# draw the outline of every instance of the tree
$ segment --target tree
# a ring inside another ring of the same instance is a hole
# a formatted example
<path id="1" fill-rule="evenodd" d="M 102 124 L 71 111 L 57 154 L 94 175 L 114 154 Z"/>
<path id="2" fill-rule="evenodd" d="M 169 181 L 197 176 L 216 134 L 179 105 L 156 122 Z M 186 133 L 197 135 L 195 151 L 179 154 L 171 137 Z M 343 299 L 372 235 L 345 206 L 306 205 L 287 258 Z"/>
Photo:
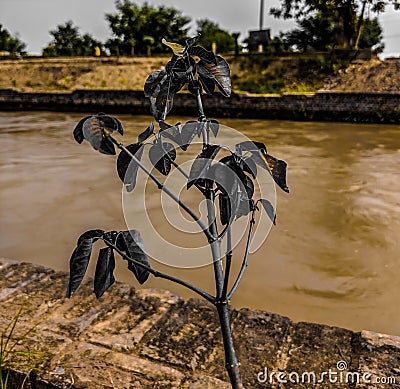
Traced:
<path id="1" fill-rule="evenodd" d="M 94 38 L 89 34 L 80 35 L 78 26 L 73 26 L 73 21 L 68 21 L 64 24 L 58 25 L 55 30 L 50 31 L 50 33 L 53 37 L 53 39 L 43 51 L 43 56 L 85 56 L 94 55 L 95 51 L 95 47 L 103 48 L 103 44 Z"/>
<path id="2" fill-rule="evenodd" d="M 171 7 L 166 7 L 162 6 L 156 7 L 151 6 L 146 3 L 141 7 L 128 0 L 116 2 L 117 13 L 113 14 L 106 14 L 106 19 L 114 36 L 106 42 L 106 46 L 113 55 L 147 55 L 149 52 L 158 53 L 166 52 L 166 47 L 162 45 L 159 38 L 162 37 L 169 41 L 183 41 L 186 36 L 189 29 L 187 26 L 191 19 L 182 15 L 181 12 Z"/>
<path id="3" fill-rule="evenodd" d="M 197 33 L 201 35 L 201 37 L 199 41 L 206 49 L 210 50 L 212 49 L 212 45 L 215 41 L 216 47 L 218 52 L 225 53 L 231 52 L 235 50 L 236 42 L 235 37 L 228 32 L 220 28 L 218 24 L 206 19 L 201 20 L 197 21 Z"/>
<path id="4" fill-rule="evenodd" d="M 292 50 L 309 51 L 327 51 L 333 49 L 337 44 L 336 38 L 338 34 L 335 24 L 329 19 L 322 18 L 320 12 L 314 17 L 303 19 L 298 22 L 299 28 L 290 31 L 282 35 L 285 46 Z M 365 19 L 363 22 L 363 28 L 361 31 L 358 46 L 360 49 L 369 48 L 379 44 L 382 39 L 382 30 L 377 18 L 373 19 Z M 381 44 L 376 50 L 380 50 L 383 48 Z"/>
<path id="5" fill-rule="evenodd" d="M 8 52 L 12 55 L 19 54 L 26 54 L 26 44 L 19 39 L 18 36 L 13 37 L 9 32 L 9 31 L 4 28 L 3 27 L 1 23 L 0 25 L 0 51 L 3 51 Z"/>
<path id="6" fill-rule="evenodd" d="M 376 13 L 384 12 L 386 7 L 391 3 L 396 9 L 400 9 L 400 2 L 397 0 L 389 0 L 385 1 L 377 0 L 334 0 L 330 1 L 312 0 L 283 0 L 280 8 L 273 8 L 269 11 L 273 16 L 286 19 L 293 18 L 297 20 L 301 20 L 312 17 L 319 13 L 322 19 L 326 19 L 332 21 L 335 26 L 335 32 L 336 46 L 343 48 L 357 48 L 357 42 L 360 36 L 366 4 L 370 4 L 372 11 Z"/>
<path id="7" fill-rule="evenodd" d="M 298 21 L 299 28 L 290 31 L 282 35 L 285 46 L 292 50 L 309 51 L 325 51 L 331 48 L 335 43 L 334 34 L 335 36 L 335 29 L 333 24 L 330 20 L 322 18 L 320 14 L 318 14 L 314 17 L 305 19 Z"/>
<path id="8" fill-rule="evenodd" d="M 384 49 L 384 44 L 380 43 L 382 40 L 382 29 L 377 18 L 372 19 L 365 19 L 363 22 L 363 27 L 361 31 L 358 46 L 360 49 L 369 48 L 376 46 L 374 51 L 380 52 Z"/>
<path id="9" fill-rule="evenodd" d="M 284 191 L 289 192 L 286 182 L 287 163 L 269 155 L 264 143 L 244 140 L 232 145 L 218 144 L 217 136 L 223 129 L 216 120 L 207 120 L 203 106 L 202 92 L 212 95 L 217 89 L 225 98 L 231 95 L 230 68 L 225 60 L 200 46 L 195 45 L 197 37 L 186 40 L 185 46 L 163 40 L 164 44 L 172 48 L 173 56 L 164 68 L 151 73 L 145 82 L 144 93 L 149 99 L 152 114 L 158 125 L 158 132 L 153 122 L 139 135 L 136 142 L 126 146 L 118 139 L 125 133 L 121 121 L 104 113 L 82 118 L 72 132 L 77 143 L 89 142 L 93 148 L 103 154 L 116 155 L 115 145 L 120 151 L 117 160 L 117 172 L 124 185 L 124 193 L 134 191 L 137 184 L 147 186 L 146 178 L 137 175 L 139 171 L 147 176 L 151 184 L 180 207 L 197 225 L 204 242 L 208 242 L 207 261 L 213 268 L 215 283 L 215 293 L 210 293 L 172 275 L 156 270 L 157 261 L 152 260 L 139 231 L 132 229 L 125 231 L 108 231 L 93 229 L 85 232 L 80 236 L 70 259 L 70 275 L 66 295 L 70 299 L 83 281 L 91 257 L 93 243 L 100 241 L 104 246 L 98 253 L 94 281 L 94 293 L 98 299 L 114 284 L 115 253 L 128 262 L 128 268 L 140 284 L 144 284 L 151 275 L 177 283 L 196 293 L 214 306 L 218 314 L 225 353 L 225 364 L 233 389 L 243 389 L 239 360 L 236 355 L 231 327 L 230 300 L 237 289 L 247 266 L 251 244 L 259 228 L 260 218 L 256 221 L 256 213 L 265 211 L 268 224 L 260 227 L 260 231 L 267 231 L 275 221 L 274 191 L 261 190 L 274 182 Z M 198 119 L 172 125 L 166 122 L 167 116 L 173 107 L 173 98 L 186 85 L 195 98 L 198 110 Z M 186 189 L 207 202 L 207 220 L 197 215 L 198 203 L 193 210 L 181 199 L 182 186 L 173 187 L 170 180 L 165 179 L 171 172 L 181 175 Z M 241 262 L 240 270 L 234 275 L 233 261 L 239 258 L 234 238 L 239 217 L 245 222 L 240 228 L 245 237 L 246 245 Z M 186 153 L 186 162 L 176 158 L 179 150 L 184 152 L 197 146 L 197 152 Z M 189 253 L 186 264 L 190 266 L 192 259 Z M 174 228 L 170 235 L 178 233 Z M 196 142 L 196 135 L 202 139 Z M 141 158 L 146 153 L 149 158 Z"/>

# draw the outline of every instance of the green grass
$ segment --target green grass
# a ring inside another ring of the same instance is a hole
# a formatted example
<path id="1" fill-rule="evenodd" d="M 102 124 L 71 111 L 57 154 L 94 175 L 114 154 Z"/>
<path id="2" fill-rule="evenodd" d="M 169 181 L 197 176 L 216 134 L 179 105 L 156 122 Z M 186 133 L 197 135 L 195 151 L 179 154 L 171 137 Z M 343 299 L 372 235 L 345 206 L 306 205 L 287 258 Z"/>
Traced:
<path id="1" fill-rule="evenodd" d="M 31 332 L 36 328 L 36 325 L 28 329 L 19 336 L 16 335 L 16 329 L 22 313 L 22 306 L 17 314 L 0 334 L 0 389 L 7 389 L 9 384 L 10 371 L 13 367 L 17 367 L 16 359 L 23 357 L 27 362 L 25 367 L 27 367 L 29 371 L 20 387 L 23 388 L 26 380 L 27 379 L 32 368 L 32 361 L 45 354 L 24 350 L 24 345 L 23 343 Z M 19 364 L 18 367 L 22 367 Z"/>

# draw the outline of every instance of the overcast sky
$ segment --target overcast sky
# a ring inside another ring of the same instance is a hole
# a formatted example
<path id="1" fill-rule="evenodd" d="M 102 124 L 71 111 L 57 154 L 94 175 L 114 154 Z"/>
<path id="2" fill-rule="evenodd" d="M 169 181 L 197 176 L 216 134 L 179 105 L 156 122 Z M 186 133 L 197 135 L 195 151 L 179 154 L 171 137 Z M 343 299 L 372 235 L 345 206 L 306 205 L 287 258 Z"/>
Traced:
<path id="1" fill-rule="evenodd" d="M 109 38 L 111 34 L 104 17 L 105 13 L 115 12 L 115 5 L 114 0 L 0 0 L 0 23 L 14 35 L 18 33 L 21 39 L 26 42 L 30 53 L 40 54 L 42 49 L 52 40 L 48 30 L 54 29 L 58 24 L 71 20 L 79 27 L 81 33 L 89 33 L 101 40 Z M 173 6 L 182 11 L 184 15 L 191 17 L 195 27 L 195 21 L 206 17 L 216 22 L 223 28 L 231 32 L 241 32 L 241 39 L 246 38 L 248 30 L 258 29 L 260 0 L 148 0 L 149 4 Z M 400 11 L 396 12 L 390 6 L 387 11 L 379 17 L 384 30 L 385 56 L 400 56 Z M 284 21 L 275 19 L 268 15 L 268 9 L 279 4 L 279 0 L 265 0 L 266 15 L 264 19 L 264 28 L 271 28 L 272 36 L 278 35 L 280 31 L 288 30 L 294 26 L 293 21 Z M 136 4 L 143 4 L 144 0 L 136 0 Z"/>

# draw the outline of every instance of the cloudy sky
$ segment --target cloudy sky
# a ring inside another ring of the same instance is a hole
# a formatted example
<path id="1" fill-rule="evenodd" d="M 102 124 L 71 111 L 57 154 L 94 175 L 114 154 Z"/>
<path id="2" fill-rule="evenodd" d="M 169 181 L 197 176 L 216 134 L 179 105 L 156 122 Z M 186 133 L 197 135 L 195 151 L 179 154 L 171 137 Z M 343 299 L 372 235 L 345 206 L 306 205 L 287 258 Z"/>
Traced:
<path id="1" fill-rule="evenodd" d="M 40 54 L 42 49 L 52 40 L 48 30 L 54 29 L 57 25 L 70 20 L 80 27 L 80 33 L 90 33 L 99 40 L 104 40 L 111 36 L 107 23 L 104 18 L 104 14 L 115 12 L 115 4 L 113 0 L 0 0 L 0 23 L 13 34 L 19 34 L 20 38 L 28 44 L 28 52 Z M 183 14 L 191 17 L 193 21 L 205 18 L 215 21 L 223 28 L 233 32 L 241 32 L 241 39 L 245 38 L 249 29 L 258 29 L 260 0 L 148 0 L 149 4 L 173 6 L 181 10 Z M 390 6 L 387 11 L 379 17 L 384 30 L 385 56 L 400 56 L 400 11 L 396 12 Z M 265 0 L 266 14 L 263 27 L 270 28 L 273 36 L 294 26 L 294 22 L 277 20 L 268 15 L 267 9 L 278 4 L 279 0 Z M 136 0 L 136 4 L 143 4 L 144 0 Z"/>

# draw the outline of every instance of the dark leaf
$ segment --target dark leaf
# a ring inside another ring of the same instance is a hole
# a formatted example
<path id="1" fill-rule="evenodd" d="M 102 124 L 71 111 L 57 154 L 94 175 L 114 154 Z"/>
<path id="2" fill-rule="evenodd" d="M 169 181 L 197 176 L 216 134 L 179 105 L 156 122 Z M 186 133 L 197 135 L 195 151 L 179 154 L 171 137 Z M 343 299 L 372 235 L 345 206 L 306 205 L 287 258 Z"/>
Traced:
<path id="1" fill-rule="evenodd" d="M 175 125 L 176 126 L 172 126 L 166 123 L 161 121 L 159 124 L 160 124 L 160 135 L 165 137 L 173 141 L 180 146 L 182 145 L 182 141 L 181 136 L 179 129 L 180 122 Z"/>
<path id="2" fill-rule="evenodd" d="M 264 169 L 269 171 L 268 165 L 266 163 L 264 158 L 262 157 L 260 152 L 256 151 L 255 151 L 251 153 L 251 154 L 248 158 L 252 160 L 258 165 L 262 167 Z"/>
<path id="3" fill-rule="evenodd" d="M 252 198 L 254 191 L 254 185 L 250 177 L 245 174 L 242 166 L 244 165 L 242 158 L 239 156 L 235 154 L 222 158 L 219 162 L 226 165 L 232 173 L 226 174 L 227 178 L 231 176 L 230 180 L 236 182 L 230 186 L 231 190 L 228 194 L 231 204 L 231 215 L 237 218 L 248 214 L 251 210 Z M 221 186 L 225 187 L 225 192 L 229 187 L 229 183 L 225 183 Z"/>
<path id="4" fill-rule="evenodd" d="M 211 74 L 203 72 L 204 73 L 199 73 L 202 71 L 201 68 L 197 67 L 197 68 L 199 75 L 199 80 L 204 90 L 208 95 L 212 95 L 214 93 L 215 87 L 215 80 L 213 76 Z"/>
<path id="5" fill-rule="evenodd" d="M 186 151 L 188 147 L 193 140 L 198 131 L 198 126 L 199 128 L 200 124 L 198 121 L 187 121 L 183 126 L 181 132 L 181 137 L 182 141 L 181 148 Z"/>
<path id="6" fill-rule="evenodd" d="M 236 218 L 247 215 L 251 211 L 252 199 L 254 192 L 254 185 L 252 181 L 248 176 L 244 174 L 240 179 L 242 185 L 239 185 L 240 190 L 239 191 L 239 203 L 236 209 L 235 214 Z"/>
<path id="7" fill-rule="evenodd" d="M 149 98 L 152 97 L 156 97 L 158 94 L 160 90 L 160 84 L 166 80 L 167 78 L 167 72 L 164 70 L 158 70 L 150 74 L 146 80 L 144 87 L 144 95 Z"/>
<path id="8" fill-rule="evenodd" d="M 83 132 L 83 123 L 91 116 L 87 116 L 79 121 L 75 128 L 73 132 L 74 139 L 75 139 L 77 143 L 81 144 L 82 143 L 84 139 Z"/>
<path id="9" fill-rule="evenodd" d="M 200 38 L 201 36 L 201 34 L 198 34 L 197 36 L 190 38 L 186 39 L 185 43 L 186 49 L 189 49 L 193 47 Z"/>
<path id="10" fill-rule="evenodd" d="M 260 201 L 264 208 L 268 216 L 275 226 L 276 222 L 276 214 L 274 208 L 270 202 L 268 200 L 264 199 L 260 199 Z"/>
<path id="11" fill-rule="evenodd" d="M 252 199 L 254 192 L 254 185 L 252 179 L 246 175 L 244 175 L 241 179 L 241 181 L 246 191 L 247 198 L 248 200 Z"/>
<path id="12" fill-rule="evenodd" d="M 126 187 L 126 191 L 131 192 L 135 187 L 136 183 L 136 179 L 139 166 L 137 163 L 133 162 L 131 163 L 132 158 L 124 151 L 122 149 L 117 159 L 117 170 L 119 177 Z M 144 146 L 138 143 L 136 144 L 132 144 L 126 147 L 139 161 L 143 154 Z"/>
<path id="13" fill-rule="evenodd" d="M 218 121 L 214 120 L 209 120 L 208 123 L 208 125 L 214 136 L 217 137 L 217 136 L 219 129 L 220 126 Z"/>
<path id="14" fill-rule="evenodd" d="M 85 120 L 82 126 L 82 130 L 84 138 L 91 144 L 94 149 L 99 151 L 104 154 L 115 155 L 115 150 L 114 145 L 108 136 L 116 131 L 123 135 L 124 132 L 121 124 L 119 120 L 111 116 L 107 115 L 103 113 L 98 114 L 90 117 Z"/>
<path id="15" fill-rule="evenodd" d="M 162 142 L 158 142 L 152 146 L 149 151 L 149 158 L 153 165 L 161 174 L 166 175 L 170 172 L 171 168 L 171 161 L 174 161 L 176 157 L 176 152 L 174 146 L 170 143 L 166 142 L 160 143 Z"/>
<path id="16" fill-rule="evenodd" d="M 149 97 L 152 114 L 157 121 L 164 120 L 166 116 L 172 108 L 173 104 L 173 97 L 183 86 L 186 81 L 185 79 L 177 79 L 173 77 L 173 74 L 169 74 L 164 70 L 158 70 L 150 75 L 146 81 L 144 89 L 145 96 Z"/>
<path id="17" fill-rule="evenodd" d="M 210 167 L 210 176 L 220 190 L 224 193 L 228 194 L 230 197 L 238 191 L 238 181 L 237 176 L 233 170 L 225 163 L 223 157 L 219 162 L 215 164 Z"/>
<path id="18" fill-rule="evenodd" d="M 125 252 L 130 258 L 150 268 L 150 264 L 149 260 L 145 251 L 144 244 L 141 236 L 139 232 L 135 230 L 128 231 L 123 231 L 119 233 L 117 240 L 117 246 L 120 250 Z M 128 269 L 133 272 L 136 278 L 141 285 L 148 279 L 149 275 L 149 271 L 140 266 L 130 261 L 128 263 Z"/>
<path id="19" fill-rule="evenodd" d="M 98 300 L 104 293 L 115 281 L 114 274 L 113 274 L 115 267 L 115 260 L 113 250 L 111 247 L 108 247 L 100 249 L 99 254 L 98 261 L 96 267 L 94 283 L 94 292 Z"/>
<path id="20" fill-rule="evenodd" d="M 253 141 L 245 141 L 235 145 L 236 152 L 241 155 L 243 152 L 250 151 L 250 152 L 263 151 L 267 152 L 265 144 L 261 142 Z"/>
<path id="21" fill-rule="evenodd" d="M 244 172 L 248 173 L 255 179 L 257 175 L 257 169 L 255 161 L 250 157 L 246 157 L 242 159 L 242 167 Z"/>
<path id="22" fill-rule="evenodd" d="M 107 137 L 104 137 L 102 140 L 99 150 L 102 153 L 108 155 L 114 155 L 116 154 L 114 145 L 111 140 Z"/>
<path id="23" fill-rule="evenodd" d="M 167 71 L 172 74 L 173 78 L 172 89 L 173 93 L 177 93 L 182 87 L 184 83 L 188 82 L 192 74 L 194 75 L 196 67 L 196 62 L 193 58 L 189 57 L 190 58 L 179 58 L 175 60 L 171 60 L 166 66 Z"/>
<path id="24" fill-rule="evenodd" d="M 231 218 L 231 211 L 229 197 L 225 194 L 220 193 L 219 197 L 219 201 L 220 219 L 222 225 L 225 225 L 229 223 Z"/>
<path id="25" fill-rule="evenodd" d="M 280 188 L 286 192 L 289 193 L 289 189 L 286 182 L 286 178 L 287 164 L 285 161 L 277 159 L 274 157 L 268 154 L 263 154 L 263 155 L 267 162 L 269 168 L 271 172 L 273 178 Z"/>
<path id="26" fill-rule="evenodd" d="M 266 147 L 263 142 L 249 141 L 245 141 L 235 145 L 235 149 L 237 154 L 242 155 L 244 151 L 245 152 L 251 152 L 251 156 L 248 157 L 248 166 L 250 163 L 250 159 L 265 169 L 268 170 L 268 166 L 265 162 L 264 158 L 262 158 L 260 154 L 265 152 L 266 154 Z"/>
<path id="27" fill-rule="evenodd" d="M 167 62 L 165 66 L 165 70 L 168 75 L 171 75 L 174 68 L 179 60 L 181 59 L 183 59 L 178 56 L 174 54 L 173 55 L 170 61 Z"/>
<path id="28" fill-rule="evenodd" d="M 208 177 L 207 172 L 210 167 L 213 160 L 217 154 L 221 147 L 222 146 L 216 145 L 206 145 L 203 149 L 201 153 L 197 156 L 193 163 L 191 167 L 187 184 L 187 190 L 200 179 L 210 178 Z"/>
<path id="29" fill-rule="evenodd" d="M 92 246 L 94 242 L 103 236 L 104 232 L 103 230 L 89 230 L 80 236 L 77 243 L 77 246 L 73 252 L 70 261 L 70 274 L 69 281 L 67 286 L 66 297 L 69 298 L 72 296 L 80 285 L 83 279 L 86 272 L 92 250 Z"/>
<path id="30" fill-rule="evenodd" d="M 104 113 L 100 113 L 95 116 L 98 118 L 99 124 L 107 133 L 111 134 L 115 132 L 122 134 L 120 135 L 124 135 L 124 131 L 121 122 L 116 118 L 112 116 L 108 115 Z"/>
<path id="31" fill-rule="evenodd" d="M 231 94 L 231 90 L 230 69 L 228 63 L 223 58 L 219 56 L 215 56 L 216 60 L 216 63 L 210 63 L 200 60 L 197 64 L 197 71 L 202 82 L 204 87 L 204 80 L 213 79 L 218 88 L 224 97 L 229 97 Z M 205 86 L 206 93 L 210 93 L 208 92 Z"/>
<path id="32" fill-rule="evenodd" d="M 204 63 L 217 65 L 217 62 L 215 54 L 211 51 L 209 51 L 200 46 L 191 46 L 193 47 L 189 48 L 188 53 L 192 56 L 196 56 L 200 58 Z"/>
<path id="33" fill-rule="evenodd" d="M 164 120 L 173 107 L 173 94 L 164 89 L 155 97 L 150 97 L 150 104 L 151 112 L 153 116 L 157 121 Z"/>
<path id="34" fill-rule="evenodd" d="M 138 139 L 138 143 L 141 143 L 148 139 L 154 132 L 154 124 L 151 122 L 148 127 L 147 127 L 145 131 L 143 131 L 140 135 L 139 133 Z"/>
<path id="35" fill-rule="evenodd" d="M 194 81 L 189 81 L 188 86 L 188 88 L 189 92 L 195 95 L 197 94 L 197 88 L 199 88 L 201 94 L 202 88 L 202 87 L 199 81 L 197 80 L 192 80 Z"/>

